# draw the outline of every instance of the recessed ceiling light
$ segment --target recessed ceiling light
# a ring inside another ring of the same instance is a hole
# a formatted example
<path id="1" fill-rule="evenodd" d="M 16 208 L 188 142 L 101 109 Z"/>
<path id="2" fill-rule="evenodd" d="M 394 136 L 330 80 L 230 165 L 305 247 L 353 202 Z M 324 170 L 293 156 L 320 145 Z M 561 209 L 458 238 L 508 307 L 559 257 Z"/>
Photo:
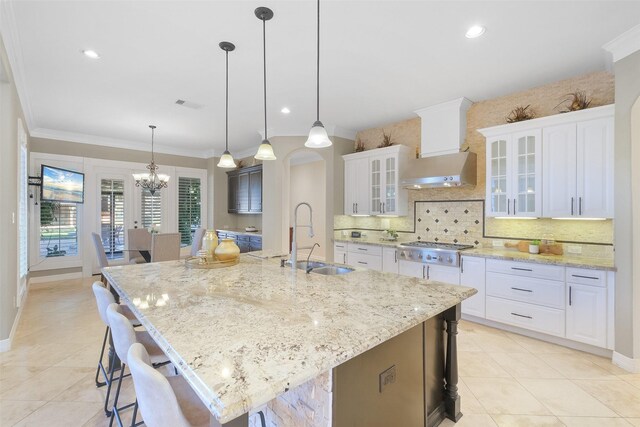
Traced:
<path id="1" fill-rule="evenodd" d="M 96 51 L 92 50 L 82 50 L 82 53 L 89 58 L 94 59 L 99 59 L 100 57 L 98 53 Z"/>
<path id="2" fill-rule="evenodd" d="M 478 25 L 474 25 L 468 29 L 465 35 L 468 38 L 476 38 L 484 34 L 486 30 L 485 27 Z"/>
<path id="3" fill-rule="evenodd" d="M 284 107 L 281 109 L 281 113 L 285 114 L 289 114 L 290 113 L 290 109 L 286 107 Z"/>

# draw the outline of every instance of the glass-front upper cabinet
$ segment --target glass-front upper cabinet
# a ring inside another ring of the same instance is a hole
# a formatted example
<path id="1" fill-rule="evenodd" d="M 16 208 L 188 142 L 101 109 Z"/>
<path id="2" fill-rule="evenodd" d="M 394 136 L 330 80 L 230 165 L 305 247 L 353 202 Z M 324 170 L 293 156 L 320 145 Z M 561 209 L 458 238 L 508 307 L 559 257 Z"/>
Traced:
<path id="1" fill-rule="evenodd" d="M 397 181 L 397 177 L 398 173 L 397 168 L 397 156 L 392 156 L 385 158 L 385 191 L 383 205 L 383 213 L 396 213 L 397 207 L 397 192 L 398 188 Z"/>
<path id="2" fill-rule="evenodd" d="M 523 132 L 496 136 L 487 138 L 487 191 L 486 212 L 487 216 L 500 217 L 541 217 L 541 171 L 542 167 L 541 158 L 541 133 L 540 128 Z"/>
<path id="3" fill-rule="evenodd" d="M 378 157 L 370 160 L 370 209 L 370 214 L 378 214 L 382 213 L 382 177 L 383 179 L 382 170 L 383 158 Z"/>
<path id="4" fill-rule="evenodd" d="M 373 215 L 398 215 L 398 153 L 396 152 L 370 158 L 370 213 Z"/>

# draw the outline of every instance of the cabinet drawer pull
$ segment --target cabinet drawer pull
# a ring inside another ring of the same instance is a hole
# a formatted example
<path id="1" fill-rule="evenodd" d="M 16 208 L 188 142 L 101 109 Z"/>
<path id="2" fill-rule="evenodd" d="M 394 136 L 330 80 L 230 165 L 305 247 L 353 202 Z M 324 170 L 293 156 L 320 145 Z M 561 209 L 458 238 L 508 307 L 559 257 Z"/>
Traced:
<path id="1" fill-rule="evenodd" d="M 589 276 L 580 275 L 572 274 L 572 277 L 588 279 L 597 280 L 599 280 L 599 277 L 595 277 Z"/>
<path id="2" fill-rule="evenodd" d="M 358 261 L 359 264 L 362 264 L 367 265 L 369 263 L 362 261 Z"/>
<path id="3" fill-rule="evenodd" d="M 518 288 L 516 287 L 511 287 L 512 291 L 513 290 L 519 291 L 532 293 L 533 291 L 529 289 Z"/>
<path id="4" fill-rule="evenodd" d="M 512 270 L 525 271 L 527 271 L 532 272 L 533 270 L 531 269 L 515 267 L 511 267 Z"/>
<path id="5" fill-rule="evenodd" d="M 359 250 L 364 251 L 368 251 L 368 249 L 364 248 L 356 248 Z"/>
<path id="6" fill-rule="evenodd" d="M 533 319 L 532 316 L 523 315 L 512 312 L 510 314 L 514 316 L 520 317 L 524 318 Z"/>

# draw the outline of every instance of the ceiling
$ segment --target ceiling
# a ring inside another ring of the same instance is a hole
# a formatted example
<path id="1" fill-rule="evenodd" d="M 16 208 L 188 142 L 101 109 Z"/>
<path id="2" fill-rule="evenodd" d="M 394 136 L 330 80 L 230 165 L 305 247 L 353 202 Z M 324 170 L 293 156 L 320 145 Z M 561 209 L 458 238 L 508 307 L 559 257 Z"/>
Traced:
<path id="1" fill-rule="evenodd" d="M 238 48 L 230 54 L 230 97 L 229 138 L 232 154 L 257 148 L 263 126 L 262 83 L 262 26 L 252 11 L 259 6 L 269 6 L 276 15 L 267 25 L 269 135 L 305 135 L 315 119 L 315 1 L 48 1 L 2 0 L 3 36 L 31 134 L 112 146 L 149 149 L 149 124 L 157 124 L 156 141 L 159 151 L 204 157 L 224 150 L 224 53 L 217 45 L 222 40 L 234 42 Z M 608 61 L 601 46 L 638 23 L 640 2 L 592 1 L 349 1 L 323 0 L 321 30 L 321 119 L 333 134 L 352 137 L 359 130 L 413 117 L 414 110 L 462 96 L 479 101 L 577 75 L 605 69 Z M 464 32 L 476 22 L 487 27 L 486 34 L 477 39 L 465 39 Z M 85 48 L 99 52 L 100 60 L 90 60 L 80 53 Z M 175 105 L 178 98 L 199 105 L 196 109 Z M 285 105 L 292 111 L 286 116 L 279 111 Z"/>

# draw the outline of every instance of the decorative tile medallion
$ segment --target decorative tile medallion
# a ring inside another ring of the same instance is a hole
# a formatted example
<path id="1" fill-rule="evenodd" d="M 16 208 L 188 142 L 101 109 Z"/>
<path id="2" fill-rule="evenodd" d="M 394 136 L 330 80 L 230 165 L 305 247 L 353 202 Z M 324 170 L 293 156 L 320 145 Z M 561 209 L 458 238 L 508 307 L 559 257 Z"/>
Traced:
<path id="1" fill-rule="evenodd" d="M 418 224 L 424 222 L 431 225 L 425 228 L 416 227 L 416 232 L 419 240 L 475 245 L 479 245 L 483 238 L 483 201 L 465 200 L 453 201 L 416 201 L 416 220 Z"/>

